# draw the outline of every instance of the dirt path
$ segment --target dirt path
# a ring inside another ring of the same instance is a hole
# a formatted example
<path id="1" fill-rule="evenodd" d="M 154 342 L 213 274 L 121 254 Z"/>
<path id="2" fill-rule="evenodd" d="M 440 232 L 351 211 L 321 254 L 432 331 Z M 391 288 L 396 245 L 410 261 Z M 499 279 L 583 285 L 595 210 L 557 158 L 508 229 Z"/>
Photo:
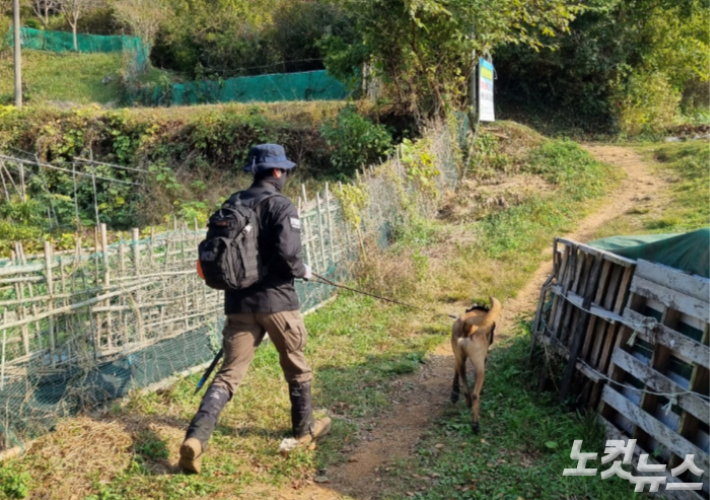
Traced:
<path id="1" fill-rule="evenodd" d="M 325 472 L 330 483 L 309 485 L 294 491 L 279 491 L 274 497 L 285 500 L 326 500 L 352 497 L 358 500 L 376 500 L 382 489 L 379 473 L 394 459 L 407 457 L 416 446 L 418 437 L 439 413 L 446 402 L 446 396 L 449 392 L 452 373 L 451 348 L 446 342 L 433 354 L 423 370 L 418 373 L 398 380 L 395 384 L 401 391 L 402 397 L 396 401 L 386 415 L 378 419 L 372 431 L 363 434 L 359 445 L 353 449 L 348 463 L 333 467 Z M 626 177 L 615 191 L 601 203 L 601 207 L 579 223 L 577 230 L 567 235 L 571 240 L 588 241 L 597 229 L 632 208 L 637 202 L 655 194 L 662 185 L 662 181 L 654 177 L 638 154 L 626 148 L 614 146 L 587 146 L 586 149 L 601 161 L 615 165 L 625 170 Z M 545 261 L 539 267 L 528 284 L 523 288 L 517 297 L 506 302 L 500 332 L 508 331 L 518 315 L 535 310 L 540 287 L 552 269 L 550 258 L 552 250 L 546 250 L 544 255 Z"/>
<path id="2" fill-rule="evenodd" d="M 616 146 L 601 145 L 584 147 L 600 161 L 621 167 L 627 175 L 617 190 L 603 200 L 600 208 L 580 222 L 576 230 L 565 237 L 582 242 L 589 241 L 600 227 L 629 210 L 638 202 L 654 195 L 664 182 L 653 176 L 639 154 L 627 148 Z M 544 253 L 545 262 L 539 266 L 532 278 L 516 297 L 505 304 L 501 331 L 506 332 L 518 316 L 535 310 L 539 296 L 539 291 L 543 283 L 552 271 L 551 248 L 547 248 Z"/>

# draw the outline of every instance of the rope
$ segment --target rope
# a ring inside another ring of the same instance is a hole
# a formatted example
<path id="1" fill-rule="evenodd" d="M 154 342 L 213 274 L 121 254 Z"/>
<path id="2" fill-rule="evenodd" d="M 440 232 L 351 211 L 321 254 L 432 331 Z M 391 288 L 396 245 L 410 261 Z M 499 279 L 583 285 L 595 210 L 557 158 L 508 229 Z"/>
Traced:
<path id="1" fill-rule="evenodd" d="M 655 337 L 656 330 L 658 323 L 656 319 L 652 317 L 646 317 L 639 323 L 635 327 L 633 332 L 631 336 L 627 342 L 627 345 L 633 347 L 635 344 L 637 336 L 641 331 L 641 328 L 643 328 L 647 331 L 652 331 Z"/>

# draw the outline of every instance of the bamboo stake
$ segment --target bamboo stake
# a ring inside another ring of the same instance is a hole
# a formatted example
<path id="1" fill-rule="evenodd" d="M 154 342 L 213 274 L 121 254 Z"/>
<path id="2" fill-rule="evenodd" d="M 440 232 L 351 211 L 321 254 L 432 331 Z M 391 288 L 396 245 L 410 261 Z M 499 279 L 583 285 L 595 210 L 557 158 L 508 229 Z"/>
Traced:
<path id="1" fill-rule="evenodd" d="M 21 197 L 21 192 L 11 175 L 8 168 L 7 167 L 2 159 L 0 159 L 0 171 L 4 169 L 6 175 L 13 187 L 16 193 Z"/>
<path id="2" fill-rule="evenodd" d="M 125 245 L 122 241 L 119 246 L 119 268 L 121 277 L 125 276 Z"/>
<path id="3" fill-rule="evenodd" d="M 74 195 L 75 215 L 75 220 L 76 228 L 79 229 L 80 227 L 81 221 L 79 213 L 78 200 L 77 194 L 76 171 L 76 163 L 72 161 L 72 175 Z"/>
<path id="4" fill-rule="evenodd" d="M 99 260 L 99 228 L 98 226 L 94 228 L 94 252 L 93 259 L 94 265 L 94 286 L 100 286 Z"/>
<path id="5" fill-rule="evenodd" d="M 10 203 L 10 198 L 6 183 L 5 182 L 5 177 L 3 173 L 2 174 L 2 169 L 0 169 L 0 179 L 2 179 L 2 183 L 6 201 L 8 203 Z"/>
<path id="6" fill-rule="evenodd" d="M 96 176 L 96 169 L 93 165 L 92 174 L 93 196 L 94 201 L 95 215 L 96 227 L 100 224 L 98 205 L 97 197 Z"/>
<path id="7" fill-rule="evenodd" d="M 59 255 L 59 260 L 60 278 L 61 286 L 61 294 L 64 298 L 61 302 L 62 306 L 68 305 L 67 298 L 71 294 L 67 294 L 67 280 L 65 270 L 65 261 L 64 256 Z M 68 332 L 67 325 L 68 318 L 64 316 L 64 328 L 59 331 Z"/>
<path id="8" fill-rule="evenodd" d="M 104 286 L 106 287 L 110 286 L 110 270 L 109 253 L 107 237 L 107 225 L 103 222 L 100 227 L 101 233 L 101 240 L 104 271 Z M 106 336 L 107 348 L 112 348 L 112 315 L 110 311 L 105 313 L 106 323 L 106 330 L 107 328 Z M 106 301 L 106 306 L 110 305 L 110 301 Z"/>
<path id="9" fill-rule="evenodd" d="M 335 236 L 333 232 L 333 227 L 331 211 L 331 201 L 329 189 L 329 184 L 330 183 L 326 182 L 325 187 L 325 198 L 326 212 L 328 231 L 330 246 L 329 245 L 331 263 L 335 264 L 336 260 L 335 251 L 336 240 Z"/>
<path id="10" fill-rule="evenodd" d="M 133 260 L 134 264 L 134 273 L 136 277 L 140 277 L 140 259 L 139 238 L 139 230 L 135 227 L 132 231 Z M 151 241 L 152 243 L 152 236 Z"/>
<path id="11" fill-rule="evenodd" d="M 308 238 L 307 221 L 304 217 L 302 206 L 301 199 L 299 199 L 299 205 L 298 209 L 299 213 L 299 217 L 301 220 L 301 224 L 303 232 L 303 246 L 305 247 L 307 264 L 313 264 L 311 257 L 310 248 L 308 242 Z M 305 193 L 305 187 L 304 190 Z"/>
<path id="12" fill-rule="evenodd" d="M 2 347 L 0 373 L 0 391 L 4 391 L 5 371 L 6 349 L 7 334 L 7 330 L 3 329 L 2 343 Z M 7 309 L 5 308 L 3 311 L 3 323 L 6 324 L 8 323 Z"/>
<path id="13" fill-rule="evenodd" d="M 18 162 L 17 166 L 18 166 L 20 177 L 20 187 L 21 185 L 20 192 L 21 200 L 24 204 L 26 201 L 26 191 L 24 171 L 24 166 L 22 162 Z"/>
<path id="14" fill-rule="evenodd" d="M 26 317 L 26 311 L 24 299 L 24 286 L 20 283 L 14 283 L 15 291 L 19 307 L 18 309 L 19 317 L 23 319 Z M 29 334 L 27 325 L 23 325 L 21 329 L 21 333 L 22 337 L 24 350 L 25 354 L 29 354 L 30 350 Z"/>
<path id="15" fill-rule="evenodd" d="M 154 249 L 155 231 L 155 227 L 151 225 L 150 231 L 149 252 L 149 261 L 151 268 L 151 272 L 154 262 Z"/>
<path id="16" fill-rule="evenodd" d="M 171 233 L 166 234 L 165 245 L 165 259 L 163 269 L 164 267 L 164 271 L 168 271 L 169 261 L 170 249 L 171 237 Z"/>
<path id="17" fill-rule="evenodd" d="M 323 272 L 327 272 L 328 266 L 325 250 L 325 244 L 323 226 L 323 222 L 322 205 L 321 200 L 320 193 L 316 193 L 316 206 L 318 222 L 318 229 L 320 248 L 321 259 L 322 265 L 321 269 Z"/>
<path id="18" fill-rule="evenodd" d="M 102 255 L 103 259 L 104 271 L 104 285 L 107 286 L 110 284 L 110 270 L 108 249 L 107 236 L 107 226 L 104 222 L 100 225 L 101 239 Z"/>
<path id="19" fill-rule="evenodd" d="M 53 313 L 54 307 L 52 296 L 54 292 L 53 281 L 52 266 L 51 264 L 52 258 L 51 254 L 52 248 L 49 242 L 45 241 L 44 246 L 44 250 L 46 266 L 47 287 L 50 298 L 49 298 L 47 306 L 48 311 L 49 331 L 49 345 L 51 361 L 51 365 L 55 367 L 55 343 L 54 320 L 55 318 Z"/>

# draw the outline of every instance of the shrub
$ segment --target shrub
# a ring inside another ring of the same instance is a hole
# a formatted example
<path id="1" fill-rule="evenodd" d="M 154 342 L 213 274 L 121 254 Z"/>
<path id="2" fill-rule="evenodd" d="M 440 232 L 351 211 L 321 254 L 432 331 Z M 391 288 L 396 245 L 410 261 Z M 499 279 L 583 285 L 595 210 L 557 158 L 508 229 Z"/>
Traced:
<path id="1" fill-rule="evenodd" d="M 633 73 L 622 91 L 623 95 L 618 99 L 619 128 L 623 132 L 630 135 L 636 135 L 642 133 L 659 134 L 677 119 L 681 97 L 678 91 L 672 87 L 668 77 L 663 73 L 657 71 L 650 73 Z"/>
<path id="2" fill-rule="evenodd" d="M 361 115 L 351 106 L 342 109 L 334 120 L 325 123 L 321 128 L 321 133 L 327 144 L 329 150 L 331 163 L 335 170 L 335 174 L 341 177 L 350 177 L 362 165 L 370 165 L 386 154 L 392 145 L 392 138 L 390 133 L 383 125 L 374 123 Z"/>
<path id="3" fill-rule="evenodd" d="M 29 493 L 28 484 L 31 478 L 27 472 L 20 472 L 9 466 L 0 466 L 0 493 L 3 498 L 14 499 L 24 499 Z"/>

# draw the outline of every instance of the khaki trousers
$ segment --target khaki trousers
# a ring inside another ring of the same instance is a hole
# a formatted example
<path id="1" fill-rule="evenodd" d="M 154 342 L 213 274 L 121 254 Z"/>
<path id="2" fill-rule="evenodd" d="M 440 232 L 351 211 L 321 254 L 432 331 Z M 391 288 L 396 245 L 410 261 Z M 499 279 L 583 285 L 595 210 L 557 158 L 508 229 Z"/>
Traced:
<path id="1" fill-rule="evenodd" d="M 228 391 L 231 398 L 242 380 L 257 348 L 267 333 L 277 349 L 285 379 L 289 383 L 302 383 L 312 380 L 312 371 L 305 358 L 303 351 L 307 337 L 306 327 L 298 310 L 274 313 L 251 313 L 227 315 L 226 322 L 223 332 L 223 344 L 224 356 L 223 363 L 212 384 L 214 386 L 222 387 Z"/>

